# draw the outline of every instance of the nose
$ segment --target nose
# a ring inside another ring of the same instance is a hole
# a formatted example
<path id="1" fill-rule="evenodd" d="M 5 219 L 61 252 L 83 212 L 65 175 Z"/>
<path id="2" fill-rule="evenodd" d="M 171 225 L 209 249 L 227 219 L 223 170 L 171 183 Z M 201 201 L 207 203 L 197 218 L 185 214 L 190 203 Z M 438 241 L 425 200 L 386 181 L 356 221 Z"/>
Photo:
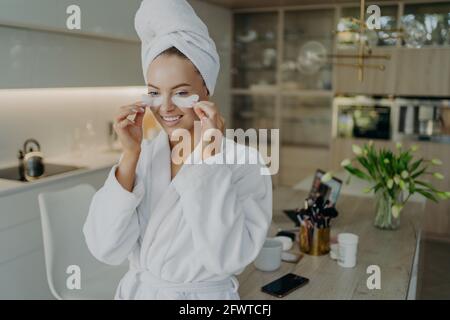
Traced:
<path id="1" fill-rule="evenodd" d="M 175 110 L 175 106 L 172 101 L 171 97 L 168 95 L 166 95 L 163 100 L 163 102 L 161 106 L 161 110 L 167 112 L 169 112 Z"/>

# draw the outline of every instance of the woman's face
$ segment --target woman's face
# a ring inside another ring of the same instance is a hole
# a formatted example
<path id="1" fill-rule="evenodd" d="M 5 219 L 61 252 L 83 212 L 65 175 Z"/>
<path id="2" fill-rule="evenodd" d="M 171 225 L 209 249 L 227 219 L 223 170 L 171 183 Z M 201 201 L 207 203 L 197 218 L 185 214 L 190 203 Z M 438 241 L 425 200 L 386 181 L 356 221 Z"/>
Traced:
<path id="1" fill-rule="evenodd" d="M 178 108 L 172 101 L 172 96 L 187 97 L 196 94 L 199 96 L 199 101 L 205 101 L 209 100 L 206 87 L 201 76 L 196 70 L 193 64 L 187 59 L 173 55 L 160 55 L 150 64 L 147 75 L 148 83 L 148 92 L 151 97 L 162 97 L 163 101 L 161 106 L 157 107 L 151 107 L 153 114 L 164 130 L 170 135 L 177 129 L 186 129 L 193 133 L 194 122 L 199 120 L 192 108 Z"/>

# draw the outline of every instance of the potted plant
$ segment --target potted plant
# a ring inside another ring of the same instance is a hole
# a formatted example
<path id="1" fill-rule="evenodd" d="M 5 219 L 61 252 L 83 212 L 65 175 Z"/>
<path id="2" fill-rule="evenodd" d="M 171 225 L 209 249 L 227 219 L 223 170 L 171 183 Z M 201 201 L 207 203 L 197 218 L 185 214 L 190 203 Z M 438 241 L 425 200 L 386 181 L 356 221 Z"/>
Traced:
<path id="1" fill-rule="evenodd" d="M 351 159 L 346 159 L 342 161 L 341 165 L 349 174 L 348 184 L 352 175 L 367 181 L 373 186 L 363 191 L 367 193 L 374 192 L 376 198 L 375 205 L 376 214 L 374 223 L 377 228 L 393 230 L 398 228 L 400 224 L 400 213 L 406 203 L 413 194 L 417 193 L 437 203 L 439 199 L 445 200 L 450 198 L 450 192 L 439 191 L 430 183 L 423 179 L 426 175 L 441 180 L 445 177 L 439 172 L 434 172 L 433 168 L 442 164 L 441 160 L 437 159 L 428 160 L 423 158 L 417 159 L 413 159 L 413 153 L 418 149 L 417 145 L 405 150 L 401 143 L 397 143 L 395 153 L 387 149 L 376 150 L 372 141 L 362 147 L 353 144 L 352 149 L 355 157 Z"/>

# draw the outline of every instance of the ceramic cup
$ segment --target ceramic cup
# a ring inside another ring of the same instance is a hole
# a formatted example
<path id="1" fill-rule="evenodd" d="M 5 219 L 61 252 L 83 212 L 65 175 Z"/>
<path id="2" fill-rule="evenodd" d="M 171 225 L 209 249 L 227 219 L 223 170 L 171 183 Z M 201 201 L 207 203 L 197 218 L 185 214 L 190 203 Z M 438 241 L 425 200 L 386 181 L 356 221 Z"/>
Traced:
<path id="1" fill-rule="evenodd" d="M 280 267 L 281 263 L 281 257 L 282 253 L 283 245 L 279 240 L 271 239 L 266 239 L 264 244 L 261 250 L 254 263 L 256 268 L 262 271 L 272 271 L 276 270 Z"/>
<path id="2" fill-rule="evenodd" d="M 342 233 L 338 235 L 338 264 L 342 267 L 347 268 L 351 268 L 355 267 L 356 263 L 357 251 L 357 247 L 359 238 L 357 235 L 349 233 Z"/>

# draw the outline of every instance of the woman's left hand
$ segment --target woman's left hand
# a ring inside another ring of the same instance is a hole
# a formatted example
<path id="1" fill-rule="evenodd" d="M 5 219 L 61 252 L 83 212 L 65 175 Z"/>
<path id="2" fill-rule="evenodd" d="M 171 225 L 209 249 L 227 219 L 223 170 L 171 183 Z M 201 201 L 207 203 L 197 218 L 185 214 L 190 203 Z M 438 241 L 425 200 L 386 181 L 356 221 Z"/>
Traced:
<path id="1" fill-rule="evenodd" d="M 217 106 L 213 102 L 209 101 L 201 101 L 196 103 L 193 107 L 194 111 L 199 118 L 201 122 L 201 135 L 203 142 L 203 151 L 211 144 L 214 144 L 208 150 L 212 150 L 212 152 L 203 152 L 203 160 L 215 154 L 217 150 L 220 152 L 220 149 L 223 135 L 225 128 L 225 119 L 221 116 Z M 210 129 L 215 130 L 208 133 L 214 132 L 213 135 L 215 139 L 211 139 L 211 134 L 206 133 Z"/>

